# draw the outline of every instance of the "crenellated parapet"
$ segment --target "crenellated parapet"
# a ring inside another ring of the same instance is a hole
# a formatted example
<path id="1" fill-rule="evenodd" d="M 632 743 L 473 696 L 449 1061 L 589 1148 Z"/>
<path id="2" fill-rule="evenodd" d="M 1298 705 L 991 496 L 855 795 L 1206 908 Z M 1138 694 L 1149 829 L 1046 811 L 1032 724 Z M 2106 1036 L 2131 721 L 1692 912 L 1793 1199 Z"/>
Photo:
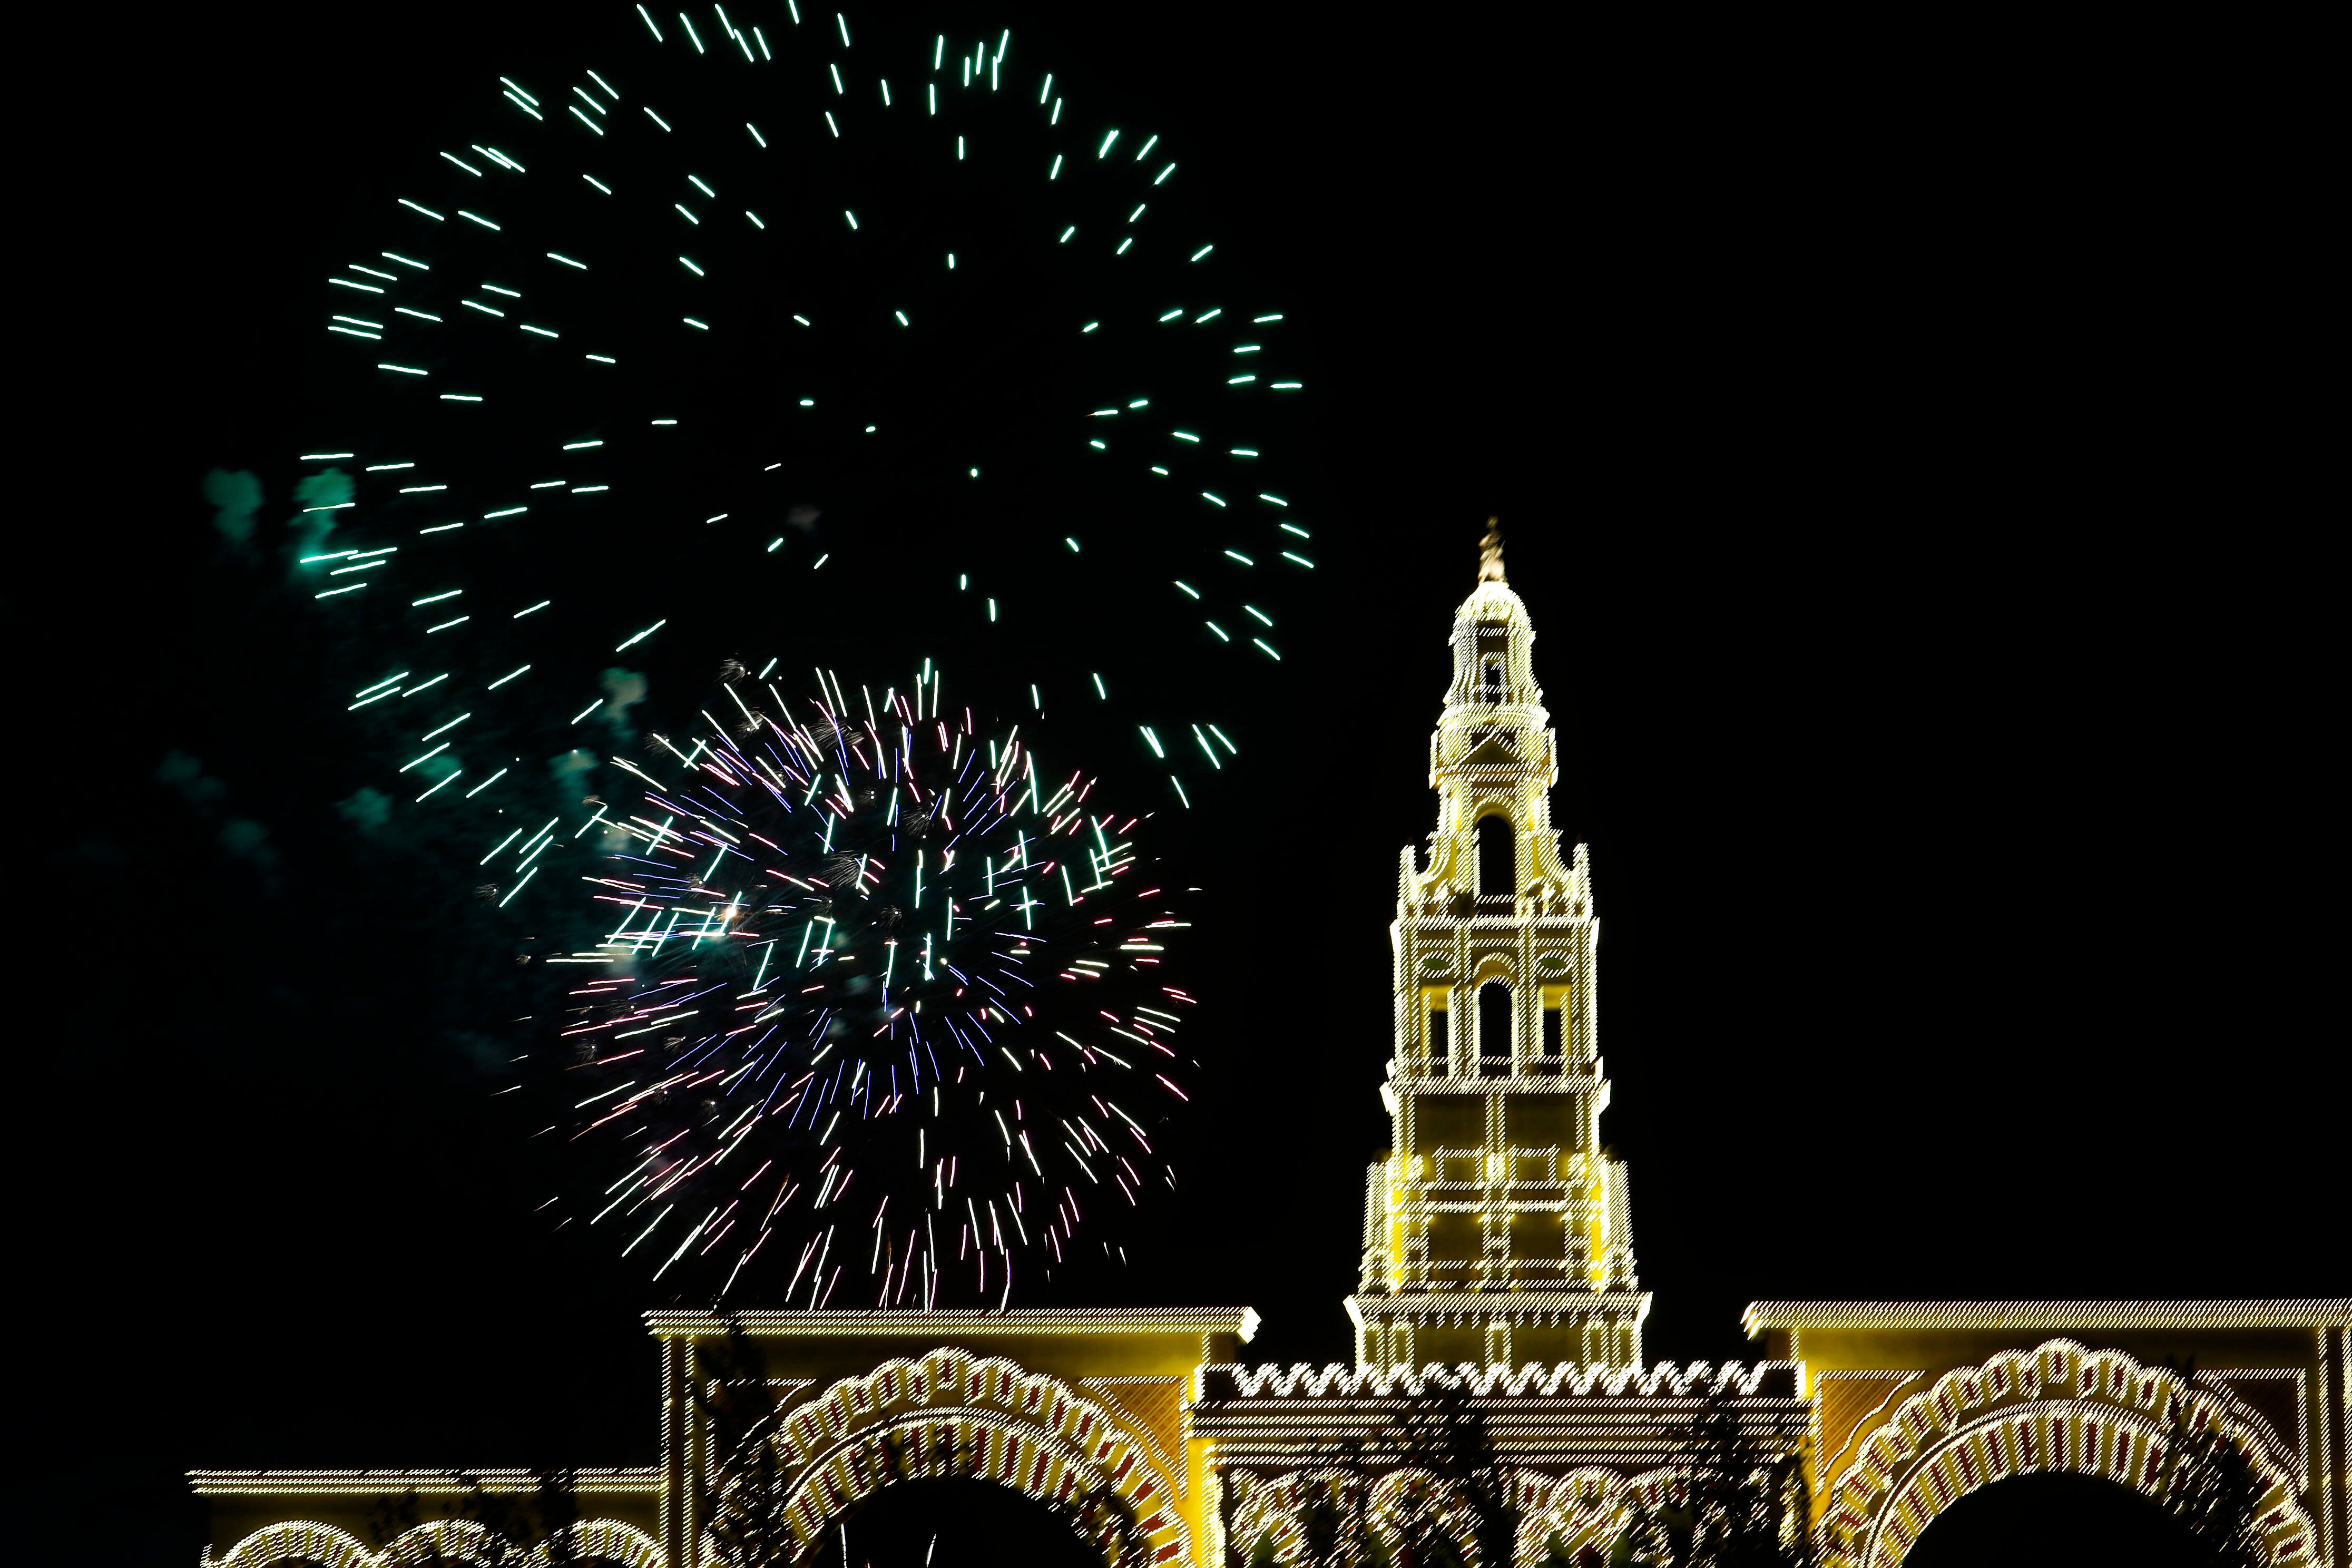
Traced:
<path id="1" fill-rule="evenodd" d="M 1614 1397 L 1689 1397 L 1793 1394 L 1796 1366 L 1785 1362 L 1712 1363 L 1697 1360 L 1682 1365 L 1664 1362 L 1646 1368 L 1570 1363 L 1515 1367 L 1475 1363 L 1423 1367 L 1370 1366 L 1358 1363 L 1294 1363 L 1287 1365 L 1217 1364 L 1202 1369 L 1202 1398 L 1298 1397 L 1319 1399 L 1343 1397 L 1412 1398 L 1440 1391 L 1514 1397 L 1603 1394 Z"/>

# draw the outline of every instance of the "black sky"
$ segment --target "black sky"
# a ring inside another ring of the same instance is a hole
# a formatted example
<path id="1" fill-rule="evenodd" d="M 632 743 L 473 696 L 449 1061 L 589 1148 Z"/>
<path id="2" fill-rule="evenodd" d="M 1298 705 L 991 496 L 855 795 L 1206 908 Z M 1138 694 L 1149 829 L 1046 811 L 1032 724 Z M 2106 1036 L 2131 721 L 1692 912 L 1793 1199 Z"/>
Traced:
<path id="1" fill-rule="evenodd" d="M 2338 884 L 2340 608 L 2318 608 L 2320 428 L 2294 218 L 2249 152 L 2296 132 L 2294 98 L 2256 92 L 2277 41 L 1809 32 L 1790 24 L 1288 10 L 1215 3 L 1169 12 L 1037 5 L 951 13 L 1163 128 L 1310 333 L 1325 596 L 1276 681 L 1234 697 L 1248 778 L 1167 836 L 1202 896 L 1189 969 L 1202 1068 L 1181 1200 L 1127 1237 L 1129 1270 L 1090 1299 L 1255 1304 L 1267 1359 L 1343 1359 L 1365 1161 L 1378 1154 L 1396 854 L 1433 825 L 1425 750 L 1483 519 L 1502 514 L 1564 761 L 1554 819 L 1591 847 L 1603 925 L 1601 1028 L 1657 1358 L 1742 1356 L 1738 1310 L 1757 1297 L 2343 1295 Z M 545 1192 L 452 995 L 451 892 L 364 852 L 331 808 L 362 773 L 310 710 L 305 621 L 218 561 L 197 485 L 209 467 L 279 467 L 300 422 L 321 258 L 458 96 L 531 54 L 567 11 L 423 4 L 393 13 L 177 14 L 119 46 L 117 92 L 79 107 L 58 159 L 113 149 L 63 291 L 100 331 L 62 374 L 89 456 L 59 531 L 77 566 L 9 592 L 47 651 L 19 763 L 98 780 L 18 822 L 68 963 L 44 978 L 34 1151 L 20 1184 L 25 1282 L 68 1319 L 44 1439 L 68 1458 L 54 1509 L 119 1531 L 131 1558 L 181 1562 L 201 1532 L 175 1477 L 188 1466 L 642 1463 L 655 1452 L 654 1356 L 635 1314 L 663 1299 L 598 1237 L 549 1237 L 530 1212 Z M 225 789 L 211 804 L 151 782 L 176 749 Z M 270 863 L 223 852 L 231 818 L 266 826 Z"/>

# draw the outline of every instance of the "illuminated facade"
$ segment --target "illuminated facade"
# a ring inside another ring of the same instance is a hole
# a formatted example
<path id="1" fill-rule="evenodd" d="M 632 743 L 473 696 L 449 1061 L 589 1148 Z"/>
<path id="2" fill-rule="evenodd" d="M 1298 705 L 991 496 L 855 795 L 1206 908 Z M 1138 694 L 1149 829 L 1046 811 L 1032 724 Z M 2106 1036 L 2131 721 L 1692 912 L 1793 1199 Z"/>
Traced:
<path id="1" fill-rule="evenodd" d="M 1393 1542 L 1408 1516 L 1439 1521 L 1465 1561 L 1485 1567 L 1466 1493 L 1412 1464 L 1396 1436 L 1435 1394 L 1476 1414 L 1506 1469 L 1515 1564 L 1613 1541 L 1633 1505 L 1674 1496 L 1678 1436 L 1710 1397 L 1750 1436 L 1803 1448 L 1815 1525 L 1830 1568 L 1895 1568 L 1933 1519 L 1973 1490 L 2025 1471 L 2079 1473 L 2155 1492 L 2171 1405 L 2218 1429 L 2252 1462 L 2273 1563 L 2352 1568 L 2352 1300 L 1757 1302 L 1745 1320 L 1767 1358 L 1749 1365 L 1645 1363 L 1625 1172 L 1597 1139 L 1607 1098 L 1594 1007 L 1598 929 L 1585 848 L 1563 855 L 1549 814 L 1558 755 L 1531 660 L 1535 629 L 1488 534 L 1477 584 L 1454 620 L 1453 674 L 1430 752 L 1439 817 L 1425 859 L 1404 854 L 1394 926 L 1394 1046 L 1381 1090 L 1392 1120 L 1391 1148 L 1368 1173 L 1353 1365 L 1242 1365 L 1255 1312 L 1193 1309 L 745 1313 L 736 1319 L 783 1415 L 776 1455 L 793 1540 L 806 1558 L 835 1523 L 887 1486 L 931 1475 L 973 1475 L 1043 1500 L 1116 1494 L 1160 1563 L 1298 1560 L 1313 1504 L 1336 1501 L 1373 1537 Z M 213 1511 L 212 1568 L 393 1568 L 429 1547 L 446 1562 L 505 1561 L 459 1513 L 470 1485 L 511 1497 L 534 1485 L 522 1472 L 200 1472 L 192 1479 Z M 647 1323 L 662 1343 L 662 1461 L 654 1468 L 580 1471 L 572 1560 L 606 1568 L 703 1568 L 716 1458 L 702 1412 L 727 1322 L 700 1313 L 653 1312 Z M 425 1517 L 393 1541 L 370 1542 L 383 1503 L 412 1492 Z"/>

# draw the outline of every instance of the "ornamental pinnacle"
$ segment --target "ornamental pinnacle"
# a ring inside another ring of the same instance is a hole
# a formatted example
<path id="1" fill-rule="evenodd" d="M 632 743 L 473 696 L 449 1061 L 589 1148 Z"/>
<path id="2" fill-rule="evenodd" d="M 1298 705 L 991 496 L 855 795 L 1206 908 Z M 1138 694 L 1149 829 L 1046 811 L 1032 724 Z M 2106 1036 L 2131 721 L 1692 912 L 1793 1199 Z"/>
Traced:
<path id="1" fill-rule="evenodd" d="M 1498 518 L 1489 517 L 1486 533 L 1481 542 L 1481 558 L 1478 582 L 1502 584 L 1507 581 L 1502 560 L 1502 543 Z"/>

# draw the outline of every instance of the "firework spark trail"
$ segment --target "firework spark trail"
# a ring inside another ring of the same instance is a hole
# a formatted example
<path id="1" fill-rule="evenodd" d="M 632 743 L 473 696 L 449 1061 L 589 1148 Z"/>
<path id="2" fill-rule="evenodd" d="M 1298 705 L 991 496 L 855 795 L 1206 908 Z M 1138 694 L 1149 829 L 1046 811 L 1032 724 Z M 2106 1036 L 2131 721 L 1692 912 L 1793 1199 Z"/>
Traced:
<path id="1" fill-rule="evenodd" d="M 604 940 L 563 960 L 603 970 L 575 988 L 557 1041 L 575 1139 L 618 1144 L 623 1174 L 597 1194 L 593 1223 L 610 1222 L 664 1274 L 707 1269 L 724 1296 L 778 1231 L 800 1241 L 784 1293 L 819 1305 L 849 1276 L 874 1306 L 1009 1300 L 1024 1263 L 1063 1259 L 1083 1223 L 1082 1186 L 1138 1202 L 1147 1166 L 1173 1185 L 1147 1130 L 1181 1104 L 1171 1037 L 1190 996 L 1159 975 L 1167 935 L 1181 928 L 1159 888 L 1138 889 L 1137 820 L 1091 807 L 1092 780 L 1047 773 L 1016 730 L 997 737 L 942 710 L 937 672 L 924 672 L 911 689 L 848 706 L 835 679 L 797 716 L 774 685 L 742 673 L 722 683 L 737 719 L 709 725 L 614 816 L 606 868 L 581 879 L 617 912 Z"/>
<path id="2" fill-rule="evenodd" d="M 1111 631 L 1018 690 L 1125 703 L 1120 679 L 1198 644 L 1202 691 L 1276 671 L 1276 622 L 1315 575 L 1283 432 L 1300 381 L 1286 368 L 1283 312 L 1238 303 L 1250 286 L 1183 201 L 1181 164 L 1161 140 L 1087 116 L 1052 74 L 1016 66 L 1010 34 L 961 41 L 807 11 L 746 23 L 713 8 L 637 14 L 627 68 L 486 82 L 478 138 L 440 149 L 386 206 L 389 227 L 325 280 L 327 331 L 366 381 L 365 407 L 338 427 L 400 432 L 396 446 L 324 442 L 302 458 L 335 467 L 303 482 L 297 570 L 325 611 L 381 656 L 347 701 L 399 737 L 393 804 L 483 813 L 532 805 L 518 752 L 551 739 L 599 767 L 583 725 L 625 731 L 644 682 L 565 691 L 610 658 L 692 645 L 724 595 L 860 595 L 877 570 L 920 560 L 973 637 L 1086 614 Z M 1185 768 L 1222 771 L 1238 749 L 1209 715 L 1133 711 L 1127 732 L 1188 805 Z M 1155 543 L 1157 579 L 1136 583 L 1087 544 L 1110 516 Z M 658 556 L 667 569 L 579 591 L 581 561 Z M 995 390 L 1007 365 L 1045 381 L 1025 400 Z M 835 731 L 832 776 L 870 765 Z M 872 757 L 903 753 L 883 725 L 860 732 Z M 831 514 L 789 503 L 796 493 L 830 497 Z"/>

